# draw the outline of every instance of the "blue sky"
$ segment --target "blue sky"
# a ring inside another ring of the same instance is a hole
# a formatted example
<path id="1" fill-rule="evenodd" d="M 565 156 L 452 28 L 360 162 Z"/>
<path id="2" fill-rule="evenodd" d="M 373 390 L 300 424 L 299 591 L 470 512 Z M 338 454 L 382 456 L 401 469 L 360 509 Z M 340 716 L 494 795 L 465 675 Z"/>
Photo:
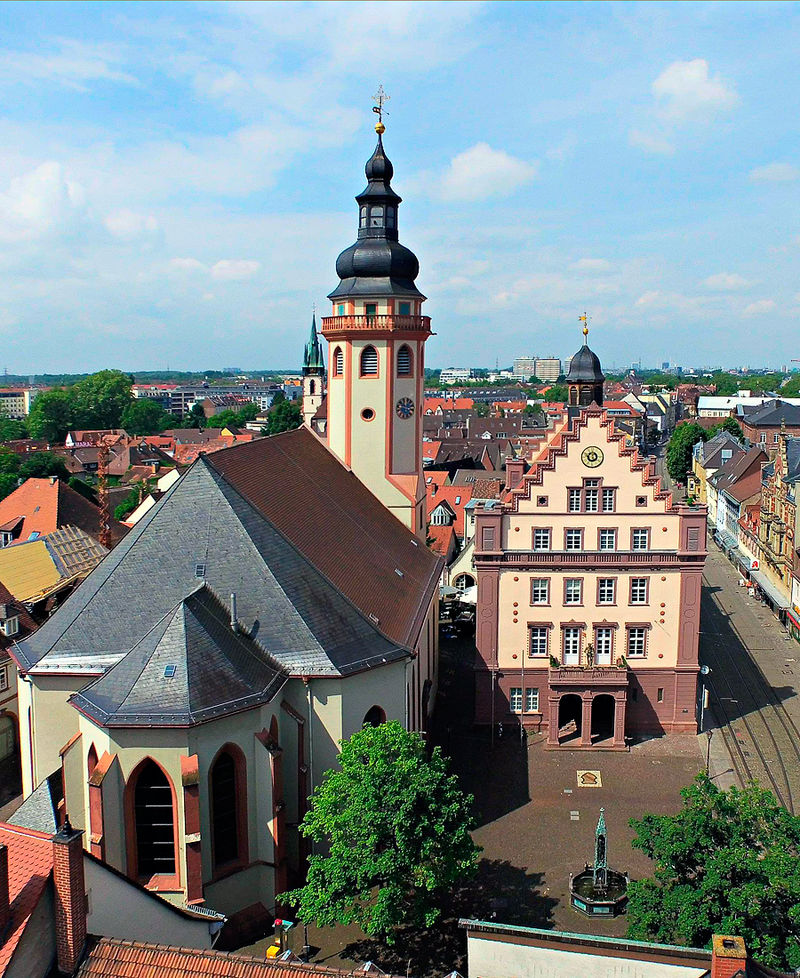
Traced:
<path id="1" fill-rule="evenodd" d="M 381 82 L 391 96 L 385 144 L 395 166 L 401 237 L 421 258 L 419 281 L 437 334 L 428 343 L 428 363 L 435 366 L 507 363 L 516 355 L 568 355 L 580 342 L 577 317 L 586 308 L 592 320 L 591 342 L 606 364 L 662 362 L 781 365 L 800 355 L 800 157 L 798 55 L 800 5 L 789 3 L 128 3 L 0 4 L 0 338 L 8 371 L 184 368 L 298 365 L 313 303 L 325 309 L 337 255 L 356 236 L 355 202 L 374 140 L 371 96 Z"/>

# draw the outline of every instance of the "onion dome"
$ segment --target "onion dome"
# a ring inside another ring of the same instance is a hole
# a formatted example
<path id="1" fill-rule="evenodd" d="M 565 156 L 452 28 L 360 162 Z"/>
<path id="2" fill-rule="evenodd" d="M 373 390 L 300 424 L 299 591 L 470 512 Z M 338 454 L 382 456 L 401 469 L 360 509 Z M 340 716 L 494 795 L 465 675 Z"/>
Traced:
<path id="1" fill-rule="evenodd" d="M 583 345 L 580 349 L 572 358 L 566 379 L 566 383 L 602 383 L 605 379 L 599 358 L 587 345 Z"/>
<path id="2" fill-rule="evenodd" d="M 398 207 L 402 199 L 392 188 L 390 182 L 395 170 L 383 149 L 381 124 L 378 128 L 378 143 L 365 168 L 367 187 L 355 198 L 359 206 L 358 240 L 338 256 L 336 270 L 341 282 L 329 296 L 330 299 L 357 296 L 406 296 L 424 299 L 414 283 L 419 271 L 419 262 L 415 255 L 398 241 Z"/>

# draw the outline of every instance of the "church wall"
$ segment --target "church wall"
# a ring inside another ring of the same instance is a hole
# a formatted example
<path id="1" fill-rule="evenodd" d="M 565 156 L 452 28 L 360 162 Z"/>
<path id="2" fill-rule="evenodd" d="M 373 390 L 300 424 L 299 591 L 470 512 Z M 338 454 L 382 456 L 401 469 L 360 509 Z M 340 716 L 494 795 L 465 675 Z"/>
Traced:
<path id="1" fill-rule="evenodd" d="M 35 675 L 31 677 L 33 686 L 29 687 L 32 698 L 33 736 L 33 775 L 30 774 L 30 755 L 27 748 L 23 748 L 23 758 L 28 762 L 23 765 L 23 791 L 26 795 L 43 780 L 60 767 L 59 751 L 78 730 L 78 713 L 67 702 L 69 695 L 83 687 L 88 680 L 86 676 Z M 21 738 L 23 742 L 27 739 L 28 722 L 26 717 L 20 715 Z M 21 681 L 20 686 L 28 685 Z"/>

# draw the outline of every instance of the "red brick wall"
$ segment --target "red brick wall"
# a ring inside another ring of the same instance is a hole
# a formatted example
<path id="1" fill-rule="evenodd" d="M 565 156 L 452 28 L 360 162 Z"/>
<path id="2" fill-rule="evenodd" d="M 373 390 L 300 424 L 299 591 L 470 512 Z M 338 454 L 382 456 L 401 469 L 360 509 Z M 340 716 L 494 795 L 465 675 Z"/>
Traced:
<path id="1" fill-rule="evenodd" d="M 53 845 L 55 904 L 55 925 L 58 969 L 66 974 L 73 974 L 82 954 L 86 938 L 87 928 L 86 898 L 84 878 L 82 832 L 73 830 L 67 822 L 53 838 Z"/>

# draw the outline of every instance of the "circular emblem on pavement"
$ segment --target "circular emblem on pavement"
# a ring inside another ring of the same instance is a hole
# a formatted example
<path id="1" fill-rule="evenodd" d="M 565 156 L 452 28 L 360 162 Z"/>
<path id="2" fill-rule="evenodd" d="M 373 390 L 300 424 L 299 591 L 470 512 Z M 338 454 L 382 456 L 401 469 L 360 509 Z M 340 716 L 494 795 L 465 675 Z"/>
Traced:
<path id="1" fill-rule="evenodd" d="M 599 447 L 591 446 L 584 449 L 581 455 L 581 459 L 584 465 L 591 468 L 599 466 L 604 461 L 604 455 L 602 451 Z"/>
<path id="2" fill-rule="evenodd" d="M 407 419 L 412 417 L 414 413 L 414 403 L 412 399 L 407 397 L 399 399 L 396 405 L 396 412 L 398 416 L 403 419 Z"/>

